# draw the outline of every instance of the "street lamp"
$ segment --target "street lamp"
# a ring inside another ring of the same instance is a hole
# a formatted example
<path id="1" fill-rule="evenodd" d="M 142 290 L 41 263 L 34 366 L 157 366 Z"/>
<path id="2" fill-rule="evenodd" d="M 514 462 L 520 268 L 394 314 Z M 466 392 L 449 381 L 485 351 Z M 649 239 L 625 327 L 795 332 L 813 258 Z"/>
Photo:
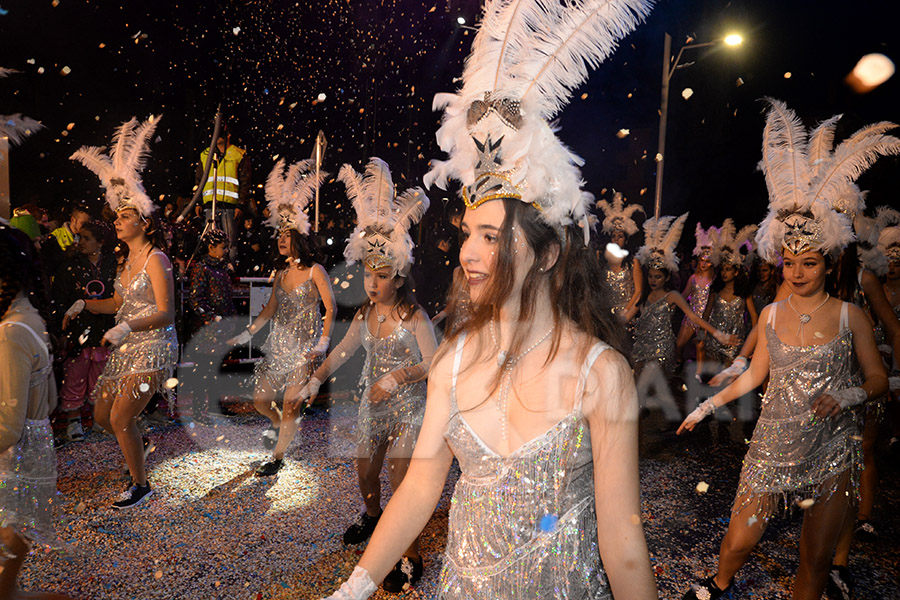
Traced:
<path id="1" fill-rule="evenodd" d="M 681 65 L 680 60 L 685 50 L 713 46 L 723 43 L 732 47 L 740 45 L 744 40 L 739 34 L 733 33 L 721 39 L 703 43 L 694 43 L 690 41 L 681 47 L 674 61 L 671 61 L 671 36 L 666 32 L 664 42 L 664 53 L 662 71 L 662 84 L 658 146 L 658 151 L 656 155 L 657 168 L 655 194 L 654 217 L 659 218 L 660 214 L 666 133 L 667 123 L 669 87 L 670 80 L 676 69 L 690 64 Z"/>

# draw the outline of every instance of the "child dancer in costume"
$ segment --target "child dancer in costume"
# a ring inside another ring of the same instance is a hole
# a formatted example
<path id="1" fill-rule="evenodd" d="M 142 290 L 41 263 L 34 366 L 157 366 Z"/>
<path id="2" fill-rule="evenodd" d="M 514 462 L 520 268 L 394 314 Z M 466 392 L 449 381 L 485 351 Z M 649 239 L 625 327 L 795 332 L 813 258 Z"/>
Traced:
<path id="1" fill-rule="evenodd" d="M 328 274 L 322 266 L 314 261 L 307 237 L 310 229 L 309 220 L 304 210 L 327 174 L 320 171 L 317 179 L 312 159 L 295 162 L 285 171 L 285 162 L 282 158 L 276 164 L 269 176 L 265 187 L 269 213 L 267 224 L 278 232 L 277 245 L 279 254 L 285 258 L 286 265 L 277 271 L 270 300 L 251 325 L 231 342 L 243 345 L 271 319 L 271 330 L 263 348 L 266 355 L 254 368 L 254 404 L 257 410 L 271 421 L 263 436 L 264 445 L 273 451 L 272 458 L 257 469 L 257 476 L 274 476 L 283 466 L 284 453 L 298 430 L 301 407 L 300 392 L 307 382 L 318 361 L 328 350 L 336 305 Z M 283 410 L 279 411 L 273 404 L 279 392 L 283 392 Z M 324 323 L 318 306 L 321 302 L 325 307 Z"/>
<path id="2" fill-rule="evenodd" d="M 363 176 L 346 164 L 339 175 L 357 212 L 357 225 L 344 252 L 349 264 L 363 262 L 365 269 L 365 285 L 368 301 L 356 314 L 346 335 L 313 376 L 304 395 L 314 397 L 323 381 L 353 355 L 361 345 L 366 349 L 366 359 L 360 381 L 364 387 L 357 424 L 357 470 L 365 509 L 344 534 L 343 542 L 356 545 L 369 538 L 382 514 L 379 473 L 387 456 L 391 486 L 396 491 L 406 474 L 425 411 L 425 379 L 437 344 L 431 322 L 427 314 L 415 301 L 408 276 L 413 260 L 413 242 L 407 230 L 422 218 L 430 203 L 421 188 L 414 188 L 396 197 L 388 166 L 380 159 L 372 157 Z M 416 537 L 383 582 L 385 590 L 396 593 L 418 581 L 424 571 Z"/>
<path id="3" fill-rule="evenodd" d="M 683 598 L 719 598 L 732 584 L 733 578 L 763 534 L 769 519 L 776 513 L 781 500 L 801 495 L 806 511 L 800 537 L 800 559 L 792 596 L 796 600 L 818 600 L 825 588 L 833 552 L 845 518 L 856 497 L 860 464 L 859 426 L 856 412 L 850 408 L 881 396 L 887 388 L 887 378 L 874 342 L 871 323 L 859 308 L 829 296 L 825 290 L 826 274 L 832 261 L 854 238 L 849 218 L 833 210 L 827 199 L 836 187 L 858 176 L 873 160 L 873 152 L 857 148 L 837 160 L 830 156 L 814 161 L 809 158 L 816 145 L 807 142 L 807 133 L 796 115 L 780 102 L 771 99 L 764 137 L 762 168 L 769 188 L 770 210 L 756 237 L 761 258 L 773 262 L 776 252 L 783 256 L 785 279 L 792 291 L 786 300 L 769 305 L 761 313 L 758 341 L 749 369 L 723 390 L 701 404 L 682 424 L 678 431 L 691 430 L 715 409 L 758 387 L 768 375 L 770 379 L 762 404 L 762 411 L 747 452 L 728 529 L 721 546 L 718 571 L 689 590 Z M 874 154 L 900 152 L 900 141 L 886 137 Z"/>
<path id="4" fill-rule="evenodd" d="M 645 243 L 637 253 L 637 257 L 647 272 L 648 289 L 641 299 L 625 316 L 629 321 L 638 315 L 635 324 L 635 339 L 632 351 L 632 358 L 635 364 L 635 375 L 639 376 L 645 367 L 652 365 L 667 377 L 673 375 L 677 363 L 675 339 L 672 327 L 672 314 L 676 307 L 684 313 L 686 319 L 709 333 L 723 345 L 736 343 L 734 337 L 720 331 L 705 321 L 692 310 L 687 302 L 678 292 L 670 290 L 667 286 L 671 273 L 677 272 L 678 260 L 674 252 L 687 217 L 686 213 L 678 218 L 671 217 L 651 218 L 644 222 Z"/>
<path id="5" fill-rule="evenodd" d="M 703 315 L 706 309 L 710 291 L 710 287 L 715 277 L 715 266 L 718 260 L 714 239 L 719 232 L 714 226 L 705 231 L 699 222 L 697 223 L 695 233 L 696 244 L 692 254 L 697 257 L 697 269 L 688 279 L 682 295 L 687 300 L 692 311 L 699 315 Z M 680 360 L 684 348 L 697 332 L 697 325 L 685 316 L 676 340 L 677 355 Z M 702 360 L 702 345 L 698 343 L 696 350 L 698 360 Z"/>
<path id="6" fill-rule="evenodd" d="M 625 249 L 627 237 L 638 232 L 638 228 L 632 217 L 635 212 L 645 213 L 641 205 L 633 204 L 625 207 L 622 193 L 614 192 L 612 204 L 604 200 L 597 201 L 597 206 L 604 214 L 602 225 L 602 231 L 610 236 L 611 243 L 615 248 L 608 246 L 604 249 L 604 275 L 602 288 L 614 313 L 624 320 L 626 312 L 639 301 L 643 290 L 643 277 L 639 264 L 628 253 Z"/>
<path id="7" fill-rule="evenodd" d="M 127 258 L 115 282 L 115 293 L 111 299 L 77 300 L 67 312 L 64 326 L 83 309 L 102 314 L 115 314 L 117 324 L 103 335 L 103 341 L 114 347 L 95 388 L 95 421 L 115 436 L 124 455 L 133 484 L 112 506 L 117 510 L 136 506 L 152 493 L 144 464 L 150 440 L 142 439 L 136 420 L 155 393 L 171 394 L 165 383 L 173 374 L 178 354 L 178 347 L 174 325 L 174 290 L 171 264 L 163 249 L 162 232 L 153 213 L 155 207 L 143 188 L 139 174 L 145 163 L 148 143 L 160 119 L 152 117 L 141 125 L 134 117 L 116 132 L 109 156 L 101 154 L 101 148 L 83 147 L 71 156 L 98 175 L 106 190 L 106 201 L 116 213 L 115 226 L 117 238 L 128 248 Z"/>
<path id="8" fill-rule="evenodd" d="M 589 195 L 581 190 L 580 161 L 559 141 L 548 123 L 587 74 L 587 65 L 602 61 L 620 36 L 631 30 L 650 8 L 646 3 L 632 1 L 614 4 L 529 2 L 487 2 L 459 94 L 438 96 L 437 105 L 447 107 L 438 139 L 451 158 L 437 164 L 427 178 L 445 186 L 449 177 L 461 180 L 465 205 L 460 256 L 473 312 L 446 336 L 429 375 L 427 410 L 407 477 L 391 499 L 356 570 L 333 598 L 366 598 L 431 517 L 455 455 L 463 472 L 455 487 L 438 595 L 442 599 L 552 598 L 591 599 L 612 597 L 644 600 L 657 597 L 641 523 L 637 458 L 637 398 L 630 367 L 620 352 L 624 331 L 599 294 L 600 269 L 587 243 Z"/>

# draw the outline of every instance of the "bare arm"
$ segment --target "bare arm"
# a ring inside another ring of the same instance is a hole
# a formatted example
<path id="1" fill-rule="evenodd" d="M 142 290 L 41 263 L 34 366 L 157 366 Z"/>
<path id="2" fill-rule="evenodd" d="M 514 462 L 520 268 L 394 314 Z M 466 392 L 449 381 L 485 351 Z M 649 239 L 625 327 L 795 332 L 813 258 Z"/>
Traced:
<path id="1" fill-rule="evenodd" d="M 717 330 L 704 320 L 697 315 L 693 311 L 682 296 L 676 292 L 670 291 L 667 300 L 670 304 L 675 304 L 685 315 L 689 320 L 703 329 L 711 335 L 715 335 Z M 707 302 L 708 307 L 712 302 Z"/>
<path id="2" fill-rule="evenodd" d="M 316 264 L 312 268 L 313 270 L 312 277 L 318 291 L 323 304 L 325 308 L 325 313 L 323 323 L 323 331 L 322 335 L 330 338 L 333 327 L 334 318 L 337 308 L 333 290 L 327 273 L 322 265 Z"/>
<path id="3" fill-rule="evenodd" d="M 871 309 L 877 318 L 883 325 L 886 338 L 893 348 L 894 356 L 900 356 L 900 323 L 890 304 L 878 279 L 871 271 L 863 269 L 862 286 Z M 854 338 L 857 336 L 854 331 Z"/>
<path id="4" fill-rule="evenodd" d="M 584 412 L 590 428 L 594 475 L 598 548 L 615 597 L 640 600 L 658 597 L 641 520 L 640 489 L 638 462 L 638 401 L 632 372 L 626 360 L 616 352 L 608 349 L 599 356 L 591 371 L 585 393 Z"/>
<path id="5" fill-rule="evenodd" d="M 415 317 L 411 320 L 413 325 L 417 343 L 422 357 L 421 362 L 402 368 L 396 369 L 385 375 L 373 384 L 369 392 L 369 399 L 373 402 L 378 402 L 386 399 L 395 391 L 398 386 L 417 382 L 426 379 L 437 344 L 432 324 L 424 310 L 418 310 Z"/>
<path id="6" fill-rule="evenodd" d="M 117 291 L 112 297 L 103 299 L 85 299 L 85 308 L 89 311 L 96 314 L 116 314 L 123 301 Z"/>
<path id="7" fill-rule="evenodd" d="M 682 297 L 689 297 L 694 287 L 695 276 L 692 274 L 689 278 L 682 293 Z"/>
<path id="8" fill-rule="evenodd" d="M 758 321 L 758 315 L 756 310 L 755 305 L 752 300 L 752 297 L 749 296 L 745 299 L 746 309 L 750 317 L 751 324 L 754 329 L 757 325 Z"/>
<path id="9" fill-rule="evenodd" d="M 361 344 L 361 330 L 363 313 L 359 310 L 354 317 L 344 337 L 341 341 L 328 355 L 323 363 L 312 376 L 320 382 L 324 382 L 328 377 L 348 360 L 357 350 Z"/>
<path id="10" fill-rule="evenodd" d="M 643 289 L 643 277 L 642 270 L 638 261 L 635 258 L 632 262 L 632 276 L 634 284 L 634 293 L 626 306 L 626 316 L 629 309 L 637 305 L 642 295 Z M 626 317 L 626 321 L 630 320 L 630 317 Z"/>

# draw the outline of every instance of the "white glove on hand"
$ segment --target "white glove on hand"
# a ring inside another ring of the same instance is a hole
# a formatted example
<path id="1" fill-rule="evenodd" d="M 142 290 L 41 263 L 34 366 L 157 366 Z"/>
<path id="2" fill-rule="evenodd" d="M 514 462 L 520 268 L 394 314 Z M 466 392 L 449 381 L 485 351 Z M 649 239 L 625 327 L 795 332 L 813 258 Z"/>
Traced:
<path id="1" fill-rule="evenodd" d="M 300 397 L 305 400 L 317 395 L 322 384 L 320 380 L 315 377 L 311 377 L 306 386 L 303 387 L 300 392 Z"/>
<path id="2" fill-rule="evenodd" d="M 726 333 L 719 330 L 716 330 L 713 334 L 713 336 L 720 344 L 724 345 L 728 345 L 731 339 L 731 335 Z"/>
<path id="3" fill-rule="evenodd" d="M 686 418 L 683 425 L 695 425 L 701 422 L 708 416 L 714 414 L 716 407 L 711 398 L 706 400 L 691 412 Z"/>
<path id="4" fill-rule="evenodd" d="M 893 376 L 889 378 L 889 388 L 891 392 L 895 392 L 900 391 L 900 376 Z"/>
<path id="5" fill-rule="evenodd" d="M 321 336 L 316 345 L 312 350 L 312 353 L 317 354 L 323 355 L 327 353 L 330 343 L 330 336 Z"/>
<path id="6" fill-rule="evenodd" d="M 377 589 L 377 587 L 371 578 L 367 570 L 357 565 L 351 575 L 341 586 L 338 590 L 324 600 L 367 600 Z"/>
<path id="7" fill-rule="evenodd" d="M 82 312 L 85 308 L 86 305 L 83 299 L 79 299 L 75 301 L 65 313 L 65 316 L 71 319 L 75 317 Z"/>
<path id="8" fill-rule="evenodd" d="M 842 410 L 851 406 L 855 406 L 863 403 L 868 399 L 868 395 L 864 389 L 860 387 L 853 387 L 835 391 L 829 391 L 828 394 L 837 401 Z"/>
<path id="9" fill-rule="evenodd" d="M 238 335 L 231 339 L 227 341 L 228 344 L 233 345 L 241 345 L 249 343 L 252 339 L 252 335 L 250 334 L 249 330 L 246 329 Z"/>
<path id="10" fill-rule="evenodd" d="M 126 337 L 132 330 L 129 324 L 125 321 L 123 321 L 106 332 L 103 337 L 110 345 L 117 346 L 122 343 Z"/>
<path id="11" fill-rule="evenodd" d="M 749 361 L 746 357 L 738 356 L 729 367 L 723 370 L 710 380 L 710 385 L 715 386 L 727 385 L 749 368 Z"/>
<path id="12" fill-rule="evenodd" d="M 381 388 L 383 392 L 389 395 L 395 392 L 399 386 L 397 379 L 394 373 L 388 373 L 377 380 L 376 384 Z"/>

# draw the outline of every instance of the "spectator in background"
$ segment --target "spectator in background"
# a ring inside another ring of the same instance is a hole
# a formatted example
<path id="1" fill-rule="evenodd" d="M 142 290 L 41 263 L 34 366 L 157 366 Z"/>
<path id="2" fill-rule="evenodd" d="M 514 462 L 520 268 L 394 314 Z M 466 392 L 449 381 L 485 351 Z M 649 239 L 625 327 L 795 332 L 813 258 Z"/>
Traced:
<path id="1" fill-rule="evenodd" d="M 267 275 L 265 251 L 263 249 L 263 235 L 258 231 L 257 220 L 251 215 L 244 215 L 241 227 L 236 240 L 237 250 L 236 271 L 239 276 L 250 277 L 258 277 Z"/>

